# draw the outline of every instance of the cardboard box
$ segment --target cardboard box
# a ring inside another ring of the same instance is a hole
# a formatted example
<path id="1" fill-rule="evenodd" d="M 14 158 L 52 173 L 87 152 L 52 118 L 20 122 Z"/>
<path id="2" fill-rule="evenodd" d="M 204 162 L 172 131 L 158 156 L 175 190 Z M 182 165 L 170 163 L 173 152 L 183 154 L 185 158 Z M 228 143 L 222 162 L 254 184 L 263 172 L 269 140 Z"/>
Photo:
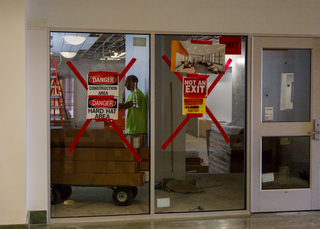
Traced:
<path id="1" fill-rule="evenodd" d="M 62 173 L 56 173 L 56 172 L 51 174 L 51 184 L 64 184 L 69 185 L 98 186 L 144 186 L 144 173 L 140 172 L 133 174 L 105 174 L 83 173 L 70 173 L 66 174 Z"/>
<path id="2" fill-rule="evenodd" d="M 51 160 L 54 161 L 110 161 L 133 161 L 136 159 L 135 158 L 129 149 L 125 148 L 74 148 L 73 152 L 69 153 L 67 148 L 53 147 L 55 148 L 51 148 Z"/>
<path id="3" fill-rule="evenodd" d="M 71 140 L 71 135 L 64 129 L 51 129 L 50 135 L 51 141 L 51 147 L 68 147 L 70 146 L 72 141 Z"/>
<path id="4" fill-rule="evenodd" d="M 149 160 L 141 160 L 143 161 L 139 162 L 139 171 L 149 171 L 150 167 L 149 169 L 149 163 L 150 165 Z"/>
<path id="5" fill-rule="evenodd" d="M 123 141 L 114 130 L 94 129 L 88 129 L 84 131 L 84 132 L 75 147 L 78 148 L 87 148 L 94 147 L 98 148 L 109 147 L 124 147 Z M 80 129 L 51 129 L 51 147 L 69 147 L 77 135 Z"/>
<path id="6" fill-rule="evenodd" d="M 211 127 L 213 123 L 213 121 L 212 120 L 200 119 L 199 117 L 199 137 L 206 138 L 206 130 L 211 129 Z"/>
<path id="7" fill-rule="evenodd" d="M 192 157 L 190 158 L 186 157 L 186 165 L 199 165 L 203 162 L 202 161 L 200 157 Z"/>
<path id="8" fill-rule="evenodd" d="M 145 134 L 139 134 L 129 135 L 130 134 L 126 135 L 126 137 L 129 142 L 133 147 L 133 148 L 137 148 L 144 147 L 145 145 Z M 124 144 L 123 142 L 124 147 L 128 147 Z"/>
<path id="9" fill-rule="evenodd" d="M 130 162 L 124 161 L 97 161 L 95 165 L 96 165 L 95 169 L 95 173 L 100 174 L 133 174 L 138 172 L 138 166 L 137 161 L 128 161 Z"/>
<path id="10" fill-rule="evenodd" d="M 87 129 L 79 140 L 76 146 L 77 148 L 88 147 L 98 147 L 96 148 L 102 147 L 100 148 L 109 147 L 124 147 L 123 141 L 122 140 L 115 131 L 116 130 L 91 129 Z M 77 135 L 79 131 L 78 129 L 70 131 L 74 133 L 72 133 L 72 141 Z"/>
<path id="11" fill-rule="evenodd" d="M 95 149 L 96 155 L 96 160 L 99 161 L 134 161 L 135 159 L 135 158 L 129 149 L 125 148 L 106 148 L 102 150 L 97 150 L 97 148 Z"/>
<path id="12" fill-rule="evenodd" d="M 137 152 L 140 156 L 142 159 L 149 160 L 150 156 L 149 157 L 150 153 L 150 148 L 148 147 L 140 147 L 137 151 Z"/>
<path id="13" fill-rule="evenodd" d="M 186 165 L 186 171 L 193 171 L 199 173 L 208 173 L 209 171 L 209 166 L 207 165 Z"/>
<path id="14" fill-rule="evenodd" d="M 56 147 L 52 148 L 51 149 L 51 161 L 95 161 L 96 159 L 96 150 L 93 148 L 75 148 L 72 153 L 70 153 L 68 152 L 68 148 Z M 100 149 L 98 150 L 104 150 L 102 149 L 98 148 Z"/>
<path id="15" fill-rule="evenodd" d="M 93 161 L 52 161 L 51 164 L 51 172 L 70 173 L 94 173 L 95 171 L 95 162 Z"/>

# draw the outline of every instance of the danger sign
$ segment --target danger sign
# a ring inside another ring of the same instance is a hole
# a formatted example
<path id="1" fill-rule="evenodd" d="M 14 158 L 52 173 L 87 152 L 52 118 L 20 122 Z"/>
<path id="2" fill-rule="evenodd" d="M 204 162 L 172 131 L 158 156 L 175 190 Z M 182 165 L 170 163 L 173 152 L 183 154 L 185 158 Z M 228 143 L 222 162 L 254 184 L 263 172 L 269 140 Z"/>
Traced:
<path id="1" fill-rule="evenodd" d="M 118 118 L 118 103 L 116 98 L 101 97 L 97 98 L 90 98 L 88 96 L 87 120 L 88 119 L 106 119 L 104 118 L 117 120 Z"/>
<path id="2" fill-rule="evenodd" d="M 119 77 L 117 73 L 111 72 L 89 72 L 88 77 L 88 95 L 95 95 L 102 96 L 107 95 L 118 96 L 119 94 L 119 88 L 118 79 Z"/>

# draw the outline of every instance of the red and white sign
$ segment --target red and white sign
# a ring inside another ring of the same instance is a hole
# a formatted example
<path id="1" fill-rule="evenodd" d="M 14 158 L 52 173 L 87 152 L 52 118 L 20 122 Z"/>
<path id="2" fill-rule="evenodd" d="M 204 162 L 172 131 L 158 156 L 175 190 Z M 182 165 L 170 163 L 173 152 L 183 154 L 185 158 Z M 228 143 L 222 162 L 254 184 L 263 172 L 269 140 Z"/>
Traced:
<path id="1" fill-rule="evenodd" d="M 100 96 L 99 98 L 93 97 L 88 97 L 87 120 L 88 119 L 106 119 L 104 118 L 117 120 L 118 118 L 118 107 L 117 98 L 115 98 L 104 96 Z"/>
<path id="2" fill-rule="evenodd" d="M 219 44 L 224 44 L 226 45 L 225 50 L 225 54 L 230 55 L 240 55 L 241 53 L 241 37 L 233 36 L 223 36 L 219 37 Z"/>
<path id="3" fill-rule="evenodd" d="M 110 72 L 89 72 L 88 77 L 88 96 L 93 95 L 104 96 L 108 95 L 109 96 L 119 96 L 119 90 L 118 77 L 119 79 L 118 73 Z"/>
<path id="4" fill-rule="evenodd" d="M 206 113 L 205 104 L 205 99 L 207 96 L 207 79 L 210 75 L 194 74 L 187 74 L 187 76 L 183 78 L 183 104 L 183 114 L 202 114 Z"/>
<path id="5" fill-rule="evenodd" d="M 206 98 L 207 94 L 207 77 L 210 75 L 191 74 L 187 74 L 187 76 L 183 78 L 183 96 L 185 97 L 189 97 Z"/>

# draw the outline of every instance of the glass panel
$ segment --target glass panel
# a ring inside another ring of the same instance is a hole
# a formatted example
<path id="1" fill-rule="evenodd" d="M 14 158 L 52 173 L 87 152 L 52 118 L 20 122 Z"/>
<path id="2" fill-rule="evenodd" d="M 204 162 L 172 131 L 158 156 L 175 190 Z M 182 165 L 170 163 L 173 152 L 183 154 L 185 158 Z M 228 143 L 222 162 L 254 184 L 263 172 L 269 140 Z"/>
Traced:
<path id="1" fill-rule="evenodd" d="M 51 48 L 51 69 L 51 149 L 51 217 L 68 217 L 141 214 L 149 213 L 149 127 L 149 96 L 150 60 L 149 35 L 126 34 L 90 33 L 74 33 L 52 32 L 50 44 Z M 68 60 L 80 74 L 88 88 L 88 91 L 67 64 Z M 136 60 L 123 79 L 119 81 L 119 76 L 131 62 L 132 58 L 136 58 Z M 127 138 L 135 150 L 127 149 L 120 135 Z M 78 135 L 88 118 L 93 118 L 82 135 Z M 133 151 L 138 152 L 143 161 L 138 163 Z M 142 41 L 137 45 L 132 41 L 137 37 Z M 112 118 L 116 127 L 113 123 L 101 118 Z M 113 94 L 114 99 L 105 97 Z M 69 57 L 72 53 L 75 57 Z M 120 132 L 116 132 L 119 127 Z M 74 140 L 78 138 L 78 142 Z"/>
<path id="2" fill-rule="evenodd" d="M 205 211 L 238 210 L 246 208 L 245 201 L 246 186 L 245 175 L 245 129 L 246 61 L 246 37 L 238 37 L 241 44 L 241 55 L 225 55 L 225 45 L 219 46 L 219 36 L 196 36 L 156 35 L 155 72 L 156 89 L 155 94 L 156 107 L 155 118 L 155 209 L 156 213 Z M 183 90 L 182 83 L 171 69 L 185 77 L 191 72 L 210 76 L 206 79 L 208 88 L 219 75 L 224 73 L 224 66 L 229 58 L 233 59 L 231 65 L 206 99 L 205 104 L 211 112 L 217 118 L 230 139 L 231 143 L 227 144 L 223 136 L 214 124 L 207 112 L 201 117 L 192 117 L 181 130 L 178 129 L 187 116 L 183 114 L 183 109 L 188 109 L 183 105 Z M 195 48 L 203 53 L 191 52 L 188 48 L 191 39 L 205 41 L 212 41 L 213 46 L 221 49 L 205 53 L 211 47 L 201 44 Z M 167 146 L 164 144 L 177 129 L 179 132 Z M 171 60 L 172 68 L 164 60 L 164 56 Z"/>
<path id="3" fill-rule="evenodd" d="M 262 173 L 261 182 L 262 190 L 275 189 L 286 189 L 309 188 L 310 186 L 309 178 L 310 174 L 310 137 L 308 136 L 294 137 L 291 136 L 287 137 L 262 137 Z"/>
<path id="4" fill-rule="evenodd" d="M 262 88 L 262 122 L 306 122 L 310 121 L 310 94 L 311 64 L 311 50 L 287 49 L 280 50 L 278 49 L 263 49 L 263 71 L 262 79 L 263 83 Z"/>

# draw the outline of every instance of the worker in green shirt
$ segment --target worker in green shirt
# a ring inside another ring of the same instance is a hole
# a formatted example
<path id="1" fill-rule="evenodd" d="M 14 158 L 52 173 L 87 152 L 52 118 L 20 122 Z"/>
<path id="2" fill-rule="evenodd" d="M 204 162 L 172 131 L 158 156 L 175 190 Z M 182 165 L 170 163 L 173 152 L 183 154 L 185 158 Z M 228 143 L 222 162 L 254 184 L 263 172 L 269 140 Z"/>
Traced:
<path id="1" fill-rule="evenodd" d="M 134 75 L 130 75 L 126 78 L 125 82 L 125 86 L 131 93 L 124 104 L 120 104 L 120 109 L 127 109 L 126 128 L 126 132 L 131 135 L 138 134 L 145 134 L 147 131 L 146 121 L 147 121 L 146 107 L 144 94 L 139 90 L 137 86 L 138 84 L 138 78 Z"/>

